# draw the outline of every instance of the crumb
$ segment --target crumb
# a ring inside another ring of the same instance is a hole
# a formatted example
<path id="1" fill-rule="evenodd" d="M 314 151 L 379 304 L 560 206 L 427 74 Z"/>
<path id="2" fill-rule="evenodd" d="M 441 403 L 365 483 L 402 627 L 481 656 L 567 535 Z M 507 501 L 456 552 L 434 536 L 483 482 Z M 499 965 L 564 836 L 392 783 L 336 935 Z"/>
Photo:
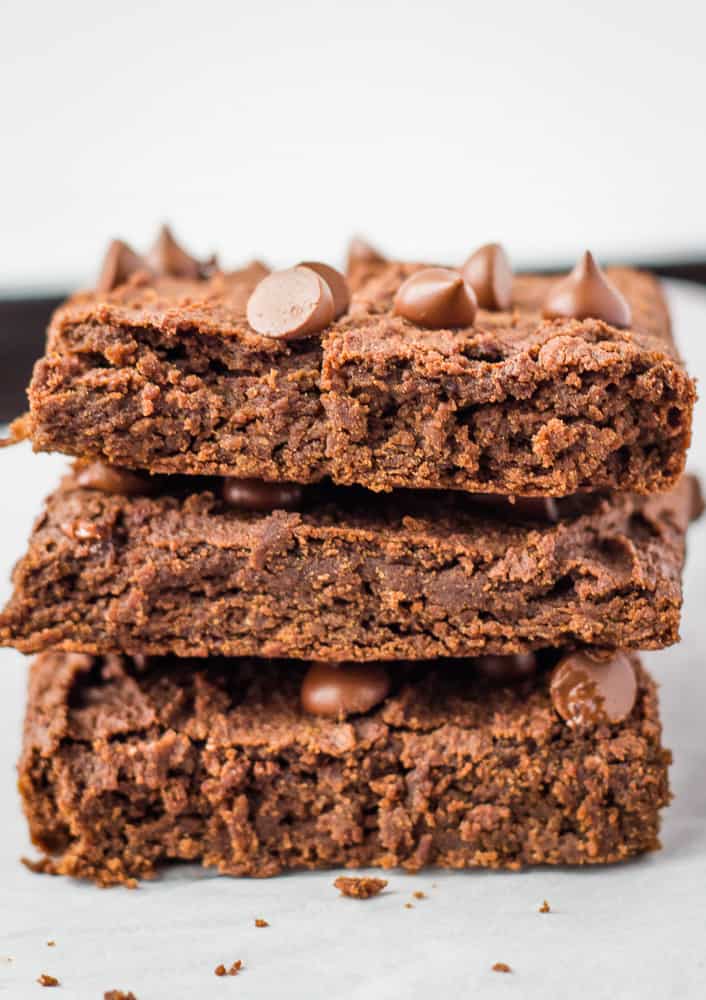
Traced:
<path id="1" fill-rule="evenodd" d="M 125 992 L 121 990 L 109 990 L 104 993 L 104 1000 L 138 1000 L 132 991 Z"/>
<path id="2" fill-rule="evenodd" d="M 37 980 L 40 985 L 44 987 L 56 987 L 60 985 L 60 981 L 55 977 L 46 973 L 42 973 Z"/>
<path id="3" fill-rule="evenodd" d="M 261 918 L 257 918 L 255 921 L 255 926 L 259 928 L 269 927 L 269 922 Z"/>
<path id="4" fill-rule="evenodd" d="M 409 902 L 408 902 L 404 904 L 404 906 L 405 908 L 410 909 L 414 908 L 413 904 Z"/>
<path id="5" fill-rule="evenodd" d="M 420 900 L 427 898 L 426 894 L 422 891 L 416 891 L 412 894 L 414 898 Z"/>
<path id="6" fill-rule="evenodd" d="M 545 899 L 542 904 L 539 908 L 539 913 L 548 913 L 552 911 L 549 904 Z"/>
<path id="7" fill-rule="evenodd" d="M 51 859 L 45 857 L 37 860 L 35 860 L 22 856 L 20 859 L 20 863 L 27 869 L 33 873 L 38 874 L 55 874 L 54 867 L 52 864 Z"/>
<path id="8" fill-rule="evenodd" d="M 496 962 L 492 967 L 492 971 L 503 973 L 511 973 L 511 967 L 507 964 L 503 962 Z"/>
<path id="9" fill-rule="evenodd" d="M 46 943 L 48 947 L 55 947 L 56 943 L 54 940 L 48 940 Z"/>
<path id="10" fill-rule="evenodd" d="M 214 970 L 214 974 L 219 977 L 228 976 L 237 976 L 244 966 L 242 960 L 237 960 L 227 969 L 221 962 Z"/>
<path id="11" fill-rule="evenodd" d="M 5 965 L 9 965 L 13 964 L 14 960 L 13 956 L 6 955 L 2 955 L 0 958 L 0 964 Z"/>
<path id="12" fill-rule="evenodd" d="M 340 891 L 342 895 L 352 898 L 366 899 L 378 895 L 388 884 L 387 880 L 378 878 L 338 877 L 333 884 Z"/>

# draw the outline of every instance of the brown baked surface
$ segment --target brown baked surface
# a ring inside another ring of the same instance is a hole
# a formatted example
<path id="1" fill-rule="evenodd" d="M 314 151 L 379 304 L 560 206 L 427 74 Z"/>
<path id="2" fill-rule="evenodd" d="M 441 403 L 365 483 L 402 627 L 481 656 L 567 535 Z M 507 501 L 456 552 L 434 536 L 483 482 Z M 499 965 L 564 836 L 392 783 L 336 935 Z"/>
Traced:
<path id="1" fill-rule="evenodd" d="M 301 512 L 248 513 L 229 508 L 212 489 L 191 490 L 204 481 L 168 480 L 169 495 L 129 497 L 80 488 L 70 475 L 49 499 L 14 574 L 14 594 L 0 617 L 0 642 L 32 653 L 52 648 L 97 653 L 256 656 L 327 660 L 395 660 L 514 652 L 586 642 L 607 647 L 658 648 L 678 639 L 686 527 L 699 502 L 695 481 L 687 476 L 673 492 L 654 497 L 581 495 L 561 502 L 557 523 L 518 516 L 503 498 L 481 500 L 458 493 L 399 492 L 379 497 L 356 488 L 309 488 Z"/>
<path id="2" fill-rule="evenodd" d="M 596 320 L 542 320 L 540 307 L 553 278 L 521 275 L 514 280 L 513 312 L 479 312 L 473 329 L 427 331 L 391 313 L 392 294 L 417 265 L 385 264 L 359 269 L 349 276 L 354 293 L 350 312 L 321 335 L 288 343 L 254 334 L 245 321 L 245 302 L 266 269 L 256 263 L 243 271 L 195 282 L 167 278 L 135 281 L 107 294 L 81 293 L 58 310 L 50 326 L 46 355 L 37 363 L 29 392 L 31 408 L 30 432 L 35 448 L 104 459 L 111 464 L 168 473 L 229 475 L 311 483 L 327 477 L 380 491 L 400 487 L 557 496 L 605 488 L 644 493 L 667 489 L 681 475 L 690 432 L 695 389 L 675 351 L 665 299 L 655 278 L 629 269 L 609 269 L 608 276 L 631 304 L 634 328 L 623 332 Z"/>
<path id="3" fill-rule="evenodd" d="M 109 884 L 152 875 L 157 864 L 173 860 L 198 861 L 232 875 L 272 876 L 287 869 L 366 866 L 515 868 L 535 864 L 592 864 L 618 861 L 658 847 L 659 810 L 667 804 L 669 752 L 662 748 L 655 686 L 636 660 L 639 692 L 631 715 L 622 723 L 572 729 L 552 709 L 547 670 L 522 685 L 494 687 L 480 680 L 468 662 L 396 668 L 393 691 L 379 708 L 341 723 L 303 714 L 297 703 L 302 665 L 242 662 L 238 664 L 159 662 L 140 669 L 117 655 L 102 661 L 78 654 L 49 653 L 32 665 L 19 783 L 34 843 L 52 857 L 36 867 Z"/>

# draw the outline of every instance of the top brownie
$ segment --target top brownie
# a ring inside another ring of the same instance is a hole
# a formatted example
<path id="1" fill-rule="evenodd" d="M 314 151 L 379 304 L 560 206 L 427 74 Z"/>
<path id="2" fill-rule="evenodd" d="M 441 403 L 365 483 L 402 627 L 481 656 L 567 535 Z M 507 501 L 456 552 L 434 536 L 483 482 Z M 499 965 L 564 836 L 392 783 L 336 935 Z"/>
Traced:
<path id="1" fill-rule="evenodd" d="M 245 314 L 251 293 L 268 272 L 260 263 L 231 274 L 216 273 L 202 280 L 136 274 L 110 292 L 78 293 L 56 312 L 49 327 L 46 355 L 37 363 L 29 391 L 31 413 L 25 428 L 37 450 L 55 451 L 157 473 L 206 474 L 312 483 L 327 478 L 380 491 L 400 487 L 452 489 L 486 493 L 557 496 L 605 488 L 643 493 L 666 490 L 677 481 L 685 462 L 695 390 L 675 349 L 667 308 L 658 282 L 648 274 L 621 268 L 606 271 L 607 279 L 629 307 L 630 325 L 624 329 L 600 319 L 545 318 L 542 307 L 558 279 L 544 276 L 515 275 L 507 309 L 479 308 L 471 325 L 434 329 L 399 314 L 392 303 L 402 284 L 423 266 L 382 261 L 355 263 L 347 275 L 353 296 L 346 312 L 319 332 L 288 339 L 256 333 Z"/>

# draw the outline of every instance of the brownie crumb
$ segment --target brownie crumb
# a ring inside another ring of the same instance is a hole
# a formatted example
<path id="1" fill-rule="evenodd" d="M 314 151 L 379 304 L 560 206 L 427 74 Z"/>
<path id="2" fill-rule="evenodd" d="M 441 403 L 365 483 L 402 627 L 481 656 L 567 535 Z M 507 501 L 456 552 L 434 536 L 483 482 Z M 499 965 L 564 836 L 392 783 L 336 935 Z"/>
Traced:
<path id="1" fill-rule="evenodd" d="M 126 992 L 122 990 L 109 990 L 104 993 L 104 1000 L 137 1000 L 135 994 L 131 991 Z"/>
<path id="2" fill-rule="evenodd" d="M 53 940 L 48 940 L 46 943 L 48 947 L 54 947 L 56 946 L 56 942 Z"/>
<path id="3" fill-rule="evenodd" d="M 542 904 L 539 908 L 539 913 L 547 913 L 551 912 L 550 904 L 545 899 Z"/>
<path id="4" fill-rule="evenodd" d="M 264 919 L 258 917 L 255 921 L 255 926 L 259 928 L 269 927 L 269 922 Z"/>
<path id="5" fill-rule="evenodd" d="M 511 967 L 507 964 L 503 962 L 496 962 L 492 967 L 492 971 L 503 973 L 511 973 Z"/>
<path id="6" fill-rule="evenodd" d="M 19 861 L 26 869 L 35 874 L 56 874 L 54 867 L 50 858 L 45 857 L 35 860 L 22 856 Z"/>
<path id="7" fill-rule="evenodd" d="M 426 894 L 422 891 L 416 891 L 413 893 L 413 897 L 418 900 L 421 900 L 427 898 Z"/>
<path id="8" fill-rule="evenodd" d="M 214 970 L 214 974 L 219 977 L 228 976 L 237 976 L 244 966 L 242 960 L 236 960 L 227 970 L 225 965 L 221 963 Z"/>
<path id="9" fill-rule="evenodd" d="M 56 987 L 60 985 L 59 979 L 51 975 L 43 973 L 38 977 L 37 981 L 41 986 L 46 987 Z"/>
<path id="10" fill-rule="evenodd" d="M 414 908 L 413 904 L 409 902 L 408 902 L 404 904 L 404 906 L 405 908 L 410 909 Z"/>
<path id="11" fill-rule="evenodd" d="M 386 887 L 388 883 L 386 879 L 374 878 L 338 877 L 333 884 L 346 897 L 362 899 L 367 899 L 377 895 Z"/>

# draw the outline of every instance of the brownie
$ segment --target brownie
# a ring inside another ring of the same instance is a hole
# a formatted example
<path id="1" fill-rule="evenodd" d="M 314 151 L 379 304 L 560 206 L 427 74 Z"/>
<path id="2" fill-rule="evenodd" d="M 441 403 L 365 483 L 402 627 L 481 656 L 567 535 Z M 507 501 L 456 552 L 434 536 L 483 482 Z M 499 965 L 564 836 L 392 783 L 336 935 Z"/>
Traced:
<path id="1" fill-rule="evenodd" d="M 578 496 L 557 503 L 509 502 L 501 497 L 473 498 L 461 493 L 399 491 L 377 496 L 359 488 L 311 488 L 304 492 L 300 510 L 244 511 L 231 508 L 221 497 L 218 484 L 165 477 L 156 496 L 129 496 L 80 487 L 72 474 L 49 499 L 34 528 L 28 551 L 14 570 L 14 594 L 0 617 L 0 641 L 31 653 L 51 648 L 96 653 L 254 656 L 328 660 L 420 659 L 520 651 L 587 642 L 607 647 L 658 648 L 678 639 L 686 527 L 699 502 L 695 481 L 687 476 L 672 492 L 649 498 L 634 495 Z"/>
<path id="2" fill-rule="evenodd" d="M 46 355 L 37 363 L 29 392 L 31 416 L 14 430 L 32 437 L 35 448 L 101 459 L 115 465 L 168 473 L 223 475 L 313 483 L 325 478 L 382 492 L 397 487 L 558 496 L 603 488 L 644 493 L 668 489 L 680 476 L 689 440 L 695 388 L 674 348 L 666 302 L 655 278 L 629 269 L 608 270 L 608 278 L 630 304 L 632 329 L 618 329 L 596 319 L 544 320 L 540 307 L 555 278 L 521 275 L 514 279 L 511 311 L 478 310 L 473 328 L 428 330 L 392 313 L 392 294 L 418 265 L 381 263 L 350 273 L 353 297 L 349 312 L 319 334 L 289 341 L 254 333 L 244 313 L 249 294 L 266 272 L 262 264 L 199 281 L 138 275 L 112 292 L 79 293 L 58 310 L 50 324 Z"/>
<path id="3" fill-rule="evenodd" d="M 117 655 L 98 660 L 83 654 L 47 653 L 32 665 L 19 783 L 34 843 L 50 857 L 33 865 L 40 870 L 88 878 L 104 886 L 152 875 L 159 864 L 170 861 L 197 861 L 231 875 L 272 876 L 288 869 L 372 866 L 390 867 L 511 868 L 537 864 L 591 864 L 615 862 L 658 847 L 659 810 L 668 803 L 668 752 L 662 748 L 655 686 L 633 656 L 626 663 L 634 673 L 631 700 L 622 721 L 569 725 L 553 706 L 549 669 L 521 684 L 491 685 L 467 663 L 398 667 L 390 695 L 372 711 L 342 720 L 305 715 L 297 700 L 303 666 L 241 661 L 235 670 L 211 660 L 185 666 L 174 660 L 140 666 Z"/>

